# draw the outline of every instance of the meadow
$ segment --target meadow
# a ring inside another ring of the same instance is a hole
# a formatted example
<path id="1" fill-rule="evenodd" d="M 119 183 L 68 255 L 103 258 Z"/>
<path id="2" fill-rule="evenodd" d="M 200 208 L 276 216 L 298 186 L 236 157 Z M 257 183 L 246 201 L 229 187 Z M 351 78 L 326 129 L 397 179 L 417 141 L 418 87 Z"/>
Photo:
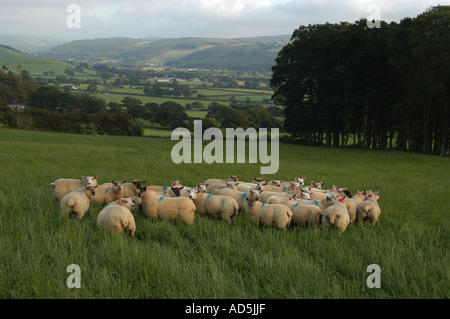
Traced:
<path id="1" fill-rule="evenodd" d="M 231 225 L 221 220 L 197 215 L 193 227 L 178 221 L 151 220 L 134 212 L 137 227 L 135 239 L 98 230 L 95 219 L 101 208 L 93 205 L 82 221 L 61 217 L 59 205 L 52 196 L 50 183 L 58 178 L 80 178 L 84 175 L 98 175 L 99 181 L 143 179 L 150 185 L 169 185 L 171 181 L 182 180 L 185 185 L 192 186 L 209 178 L 225 178 L 231 175 L 240 175 L 242 180 L 248 181 L 259 174 L 260 164 L 174 164 L 169 156 L 175 142 L 169 139 L 142 137 L 88 136 L 4 129 L 0 127 L 0 299 L 23 298 L 76 298 L 242 299 L 302 299 L 306 298 L 329 299 L 341 298 L 346 299 L 448 299 L 450 290 L 449 271 L 449 220 L 448 191 L 450 187 L 450 162 L 448 158 L 399 152 L 333 149 L 280 144 L 280 171 L 267 179 L 290 179 L 307 176 L 307 182 L 324 180 L 326 188 L 332 185 L 347 186 L 351 191 L 367 189 L 380 192 L 381 217 L 377 225 L 365 224 L 350 225 L 345 233 L 293 226 L 286 231 L 253 225 L 244 213 L 235 218 Z M 66 284 L 68 276 L 67 265 L 78 264 L 81 270 L 81 289 L 69 289 Z M 370 264 L 378 264 L 381 270 L 381 288 L 369 289 L 366 284 Z"/>

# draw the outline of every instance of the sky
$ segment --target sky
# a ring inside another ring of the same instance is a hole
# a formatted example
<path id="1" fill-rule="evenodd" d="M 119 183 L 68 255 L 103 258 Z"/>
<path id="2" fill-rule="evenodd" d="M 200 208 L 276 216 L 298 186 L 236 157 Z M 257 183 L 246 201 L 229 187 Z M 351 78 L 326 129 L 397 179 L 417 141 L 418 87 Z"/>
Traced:
<path id="1" fill-rule="evenodd" d="M 138 0 L 132 1 L 108 0 L 0 0 L 0 34 L 15 34 L 51 37 L 68 40 L 116 37 L 146 38 L 151 37 L 209 37 L 230 38 L 279 35 L 291 35 L 293 31 L 301 25 L 330 22 L 335 23 L 344 21 L 353 22 L 362 18 L 372 19 L 377 18 L 388 22 L 398 21 L 406 17 L 415 17 L 432 5 L 450 5 L 450 0 Z"/>

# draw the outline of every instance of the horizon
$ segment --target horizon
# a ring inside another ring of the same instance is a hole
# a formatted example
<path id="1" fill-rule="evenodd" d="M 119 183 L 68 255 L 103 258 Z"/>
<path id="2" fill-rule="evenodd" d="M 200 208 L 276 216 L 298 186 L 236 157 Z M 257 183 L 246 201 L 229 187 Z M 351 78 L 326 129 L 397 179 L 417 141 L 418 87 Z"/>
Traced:
<path id="1" fill-rule="evenodd" d="M 407 17 L 414 18 L 432 6 L 444 5 L 449 1 L 426 0 L 346 0 L 342 1 L 320 0 L 183 0 L 149 1 L 141 0 L 130 2 L 118 0 L 112 1 L 98 0 L 94 1 L 78 0 L 74 6 L 54 0 L 33 1 L 29 0 L 14 1 L 4 0 L 0 14 L 0 28 L 4 36 L 23 36 L 46 37 L 50 39 L 69 41 L 109 38 L 129 38 L 138 39 L 159 38 L 163 39 L 180 38 L 222 38 L 227 39 L 280 36 L 289 35 L 301 25 L 324 23 L 354 22 L 362 18 L 383 20 L 387 22 L 398 21 Z"/>

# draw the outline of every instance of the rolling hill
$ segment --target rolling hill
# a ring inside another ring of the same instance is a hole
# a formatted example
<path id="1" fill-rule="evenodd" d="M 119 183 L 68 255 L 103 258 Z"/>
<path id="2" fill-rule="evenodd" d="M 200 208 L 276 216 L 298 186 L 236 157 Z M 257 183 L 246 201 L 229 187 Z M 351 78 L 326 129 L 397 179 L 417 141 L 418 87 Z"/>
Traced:
<path id="1" fill-rule="evenodd" d="M 189 68 L 205 68 L 243 70 L 270 71 L 278 52 L 288 42 L 289 36 L 281 36 L 277 37 L 271 37 L 232 39 L 210 38 L 185 38 L 152 40 L 148 39 L 114 38 L 75 41 L 64 44 L 50 50 L 40 52 L 40 55 L 47 58 L 82 61 L 93 63 L 114 63 L 131 66 L 162 65 Z"/>

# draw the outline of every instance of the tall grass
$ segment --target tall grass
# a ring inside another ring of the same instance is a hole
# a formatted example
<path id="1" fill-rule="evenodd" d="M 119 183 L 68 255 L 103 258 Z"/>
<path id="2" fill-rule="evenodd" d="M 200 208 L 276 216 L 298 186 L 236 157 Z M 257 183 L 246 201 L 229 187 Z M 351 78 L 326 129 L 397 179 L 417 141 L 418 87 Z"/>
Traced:
<path id="1" fill-rule="evenodd" d="M 181 222 L 155 221 L 135 214 L 137 227 L 135 240 L 97 229 L 96 217 L 101 208 L 93 206 L 81 222 L 61 217 L 58 203 L 52 198 L 50 182 L 58 178 L 79 178 L 83 175 L 98 175 L 101 183 L 114 179 L 145 179 L 149 185 L 168 185 L 172 180 L 181 179 L 188 187 L 211 177 L 224 178 L 234 173 L 247 181 L 259 175 L 260 164 L 173 164 L 169 154 L 175 142 L 165 139 L 74 135 L 0 129 L 0 298 L 294 298 L 449 298 L 449 227 L 448 190 L 450 186 L 450 159 L 410 153 L 317 148 L 280 144 L 280 168 L 278 174 L 267 178 L 288 179 L 307 176 L 309 180 L 324 181 L 327 185 L 345 185 L 353 192 L 357 189 L 380 190 L 382 215 L 377 225 L 351 225 L 344 234 L 300 227 L 283 230 L 255 226 L 242 213 L 230 224 L 220 220 L 196 215 L 195 226 L 186 226 Z M 368 289 L 366 267 L 377 263 L 381 269 L 381 289 Z M 81 289 L 69 289 L 65 283 L 69 274 L 66 270 L 71 263 L 81 267 Z"/>

